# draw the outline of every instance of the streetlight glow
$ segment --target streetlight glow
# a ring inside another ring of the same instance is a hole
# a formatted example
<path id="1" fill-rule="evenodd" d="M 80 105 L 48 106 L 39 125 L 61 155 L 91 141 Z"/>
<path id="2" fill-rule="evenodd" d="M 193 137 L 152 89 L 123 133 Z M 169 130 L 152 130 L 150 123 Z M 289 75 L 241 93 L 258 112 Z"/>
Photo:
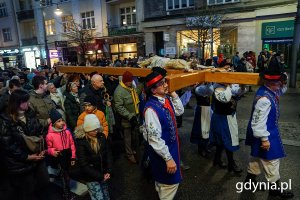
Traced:
<path id="1" fill-rule="evenodd" d="M 58 4 L 57 7 L 55 11 L 53 12 L 58 16 L 60 16 L 62 13 L 61 9 L 58 7 Z"/>

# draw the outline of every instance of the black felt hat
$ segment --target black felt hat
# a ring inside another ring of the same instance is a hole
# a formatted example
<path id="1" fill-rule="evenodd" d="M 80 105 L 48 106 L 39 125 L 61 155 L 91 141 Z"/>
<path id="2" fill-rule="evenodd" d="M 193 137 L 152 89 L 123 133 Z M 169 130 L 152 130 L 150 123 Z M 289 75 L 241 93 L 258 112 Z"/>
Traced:
<path id="1" fill-rule="evenodd" d="M 153 72 L 157 72 L 163 76 L 166 76 L 167 74 L 167 72 L 164 68 L 160 67 L 153 67 L 152 70 Z"/>
<path id="2" fill-rule="evenodd" d="M 287 76 L 284 72 L 283 67 L 282 68 L 281 64 L 276 57 L 273 57 L 270 61 L 268 66 L 260 75 L 264 80 L 269 81 L 285 81 L 287 80 Z"/>
<path id="3" fill-rule="evenodd" d="M 165 76 L 155 71 L 153 72 L 152 72 L 146 76 L 145 81 L 145 89 L 146 91 L 150 91 L 151 88 L 154 88 L 152 87 L 156 85 L 155 84 L 162 80 Z"/>

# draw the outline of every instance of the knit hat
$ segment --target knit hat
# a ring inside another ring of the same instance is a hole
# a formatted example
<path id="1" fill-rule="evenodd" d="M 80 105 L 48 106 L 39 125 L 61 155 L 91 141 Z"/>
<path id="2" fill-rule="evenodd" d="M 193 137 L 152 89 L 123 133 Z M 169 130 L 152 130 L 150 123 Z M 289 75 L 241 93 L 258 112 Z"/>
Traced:
<path id="1" fill-rule="evenodd" d="M 91 104 L 91 105 L 96 107 L 97 105 L 97 101 L 94 96 L 89 95 L 85 97 L 84 100 L 84 104 Z"/>
<path id="2" fill-rule="evenodd" d="M 124 83 L 128 82 L 132 82 L 133 80 L 133 74 L 131 72 L 127 71 L 126 70 L 122 76 L 122 82 Z"/>
<path id="3" fill-rule="evenodd" d="M 62 115 L 55 109 L 51 109 L 49 113 L 49 115 L 53 126 L 59 119 L 62 119 Z"/>
<path id="4" fill-rule="evenodd" d="M 150 91 L 150 90 L 154 85 L 155 87 L 155 84 L 162 80 L 165 76 L 161 75 L 163 74 L 158 74 L 160 73 L 153 71 L 155 72 L 152 72 L 146 76 L 145 81 L 146 82 L 145 89 L 146 91 Z"/>
<path id="5" fill-rule="evenodd" d="M 83 128 L 85 132 L 88 132 L 101 128 L 101 126 L 99 120 L 95 114 L 89 114 L 85 116 L 84 121 Z"/>

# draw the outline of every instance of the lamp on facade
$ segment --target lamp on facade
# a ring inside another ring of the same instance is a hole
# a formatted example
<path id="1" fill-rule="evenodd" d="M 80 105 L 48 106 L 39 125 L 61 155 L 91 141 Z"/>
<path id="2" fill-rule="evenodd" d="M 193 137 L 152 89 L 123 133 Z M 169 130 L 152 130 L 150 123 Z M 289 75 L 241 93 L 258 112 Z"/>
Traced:
<path id="1" fill-rule="evenodd" d="M 55 11 L 53 12 L 58 16 L 59 16 L 63 13 L 59 7 L 57 3 L 57 7 Z"/>

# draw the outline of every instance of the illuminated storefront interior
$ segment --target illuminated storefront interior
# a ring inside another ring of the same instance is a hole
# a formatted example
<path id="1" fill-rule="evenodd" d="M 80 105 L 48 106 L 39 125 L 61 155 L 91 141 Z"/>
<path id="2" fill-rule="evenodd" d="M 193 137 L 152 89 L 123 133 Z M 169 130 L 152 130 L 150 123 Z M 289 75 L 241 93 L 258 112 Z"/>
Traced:
<path id="1" fill-rule="evenodd" d="M 137 57 L 137 43 L 127 43 L 123 44 L 111 44 L 110 47 L 110 51 L 112 58 L 112 60 L 116 60 L 119 56 L 119 59 L 123 60 L 125 58 L 132 58 Z"/>

